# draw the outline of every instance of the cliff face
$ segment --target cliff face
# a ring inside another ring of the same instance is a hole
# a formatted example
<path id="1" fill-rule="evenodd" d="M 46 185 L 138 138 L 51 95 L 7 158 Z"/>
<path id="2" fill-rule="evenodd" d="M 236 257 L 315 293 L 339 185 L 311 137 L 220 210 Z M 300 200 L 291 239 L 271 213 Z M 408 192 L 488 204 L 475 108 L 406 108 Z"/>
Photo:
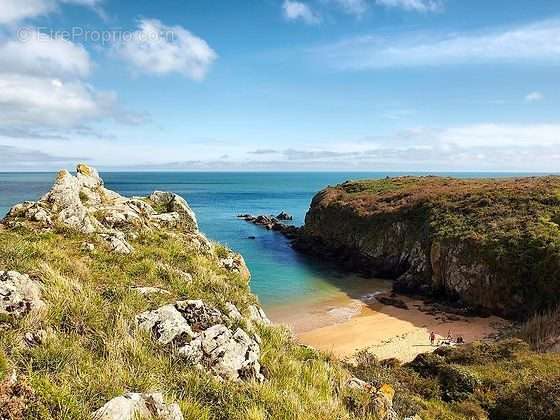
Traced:
<path id="1" fill-rule="evenodd" d="M 510 317 L 519 317 L 558 304 L 560 285 L 560 177 L 538 177 L 503 180 L 463 180 L 434 177 L 402 177 L 371 181 L 349 182 L 323 190 L 314 197 L 307 215 L 302 237 L 294 244 L 300 250 L 336 260 L 347 268 L 395 280 L 394 287 L 396 291 L 428 293 L 459 301 L 465 305 Z"/>

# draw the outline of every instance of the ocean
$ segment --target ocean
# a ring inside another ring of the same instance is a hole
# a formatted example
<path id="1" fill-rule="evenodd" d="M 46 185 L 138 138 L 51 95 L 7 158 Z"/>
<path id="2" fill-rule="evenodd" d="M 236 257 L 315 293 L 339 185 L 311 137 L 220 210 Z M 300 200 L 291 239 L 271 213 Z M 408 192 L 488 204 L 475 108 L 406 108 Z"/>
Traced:
<path id="1" fill-rule="evenodd" d="M 201 230 L 211 239 L 225 244 L 243 255 L 251 272 L 251 289 L 259 298 L 265 308 L 285 307 L 309 300 L 326 299 L 342 292 L 350 296 L 363 293 L 368 289 L 367 280 L 339 272 L 327 263 L 308 258 L 293 251 L 283 236 L 238 219 L 236 215 L 242 213 L 275 215 L 284 210 L 293 216 L 295 225 L 303 224 L 305 214 L 315 193 L 329 185 L 333 185 L 352 179 L 380 178 L 398 174 L 375 172 L 292 173 L 156 172 L 106 172 L 101 174 L 107 187 L 127 196 L 144 196 L 155 190 L 172 191 L 184 197 L 196 213 Z M 13 204 L 26 200 L 35 200 L 49 190 L 55 177 L 55 173 L 0 173 L 0 215 L 4 215 Z M 458 177 L 489 177 L 497 174 L 475 173 L 448 174 Z M 499 176 L 510 176 L 523 174 L 499 174 Z"/>

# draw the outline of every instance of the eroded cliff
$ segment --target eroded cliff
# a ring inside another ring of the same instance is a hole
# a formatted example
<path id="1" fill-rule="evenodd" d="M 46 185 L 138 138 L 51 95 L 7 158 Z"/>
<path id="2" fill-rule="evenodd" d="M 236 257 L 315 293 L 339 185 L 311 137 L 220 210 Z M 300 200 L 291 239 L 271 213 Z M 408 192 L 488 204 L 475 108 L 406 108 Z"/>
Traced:
<path id="1" fill-rule="evenodd" d="M 560 293 L 560 177 L 533 177 L 514 179 L 463 180 L 437 177 L 400 177 L 368 181 L 349 182 L 323 190 L 314 197 L 307 215 L 303 233 L 295 244 L 298 249 L 335 260 L 350 269 L 365 272 L 369 275 L 392 278 L 397 291 L 430 294 L 458 301 L 464 305 L 510 317 L 520 317 L 558 304 Z"/>

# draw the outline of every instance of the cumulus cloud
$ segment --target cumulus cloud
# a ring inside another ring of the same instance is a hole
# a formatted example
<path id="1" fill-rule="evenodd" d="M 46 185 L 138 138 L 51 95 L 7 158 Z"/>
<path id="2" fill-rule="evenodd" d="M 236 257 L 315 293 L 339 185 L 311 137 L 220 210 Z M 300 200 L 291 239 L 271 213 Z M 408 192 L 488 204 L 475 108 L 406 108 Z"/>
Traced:
<path id="1" fill-rule="evenodd" d="M 282 6 L 283 14 L 286 19 L 292 21 L 300 20 L 307 24 L 315 24 L 320 22 L 320 17 L 307 4 L 297 1 L 285 0 Z"/>
<path id="2" fill-rule="evenodd" d="M 544 99 L 544 95 L 540 92 L 538 91 L 535 91 L 531 92 L 525 96 L 525 101 L 530 103 L 542 101 Z"/>
<path id="3" fill-rule="evenodd" d="M 0 24 L 11 24 L 28 18 L 32 18 L 46 14 L 52 11 L 56 8 L 56 4 L 54 0 L 0 0 Z"/>
<path id="4" fill-rule="evenodd" d="M 314 53 L 326 60 L 333 66 L 342 69 L 360 70 L 444 65 L 470 63 L 519 62 L 523 63 L 548 62 L 560 63 L 560 20 L 548 20 L 507 29 L 481 32 L 476 33 L 407 35 L 391 40 L 377 36 L 363 36 L 349 39 L 315 49 Z"/>
<path id="5" fill-rule="evenodd" d="M 211 65 L 217 58 L 215 51 L 202 39 L 180 26 L 167 26 L 155 19 L 142 19 L 139 23 L 139 29 L 128 39 L 118 43 L 114 47 L 117 55 L 127 62 L 136 70 L 143 73 L 161 75 L 172 73 L 178 73 L 194 80 L 202 80 L 206 75 Z"/>
<path id="6" fill-rule="evenodd" d="M 339 7 L 344 12 L 359 17 L 361 16 L 369 9 L 370 3 L 381 7 L 398 9 L 406 11 L 421 12 L 434 12 L 443 10 L 443 0 L 372 0 L 371 2 L 367 0 L 329 0 Z"/>
<path id="7" fill-rule="evenodd" d="M 407 11 L 428 12 L 435 12 L 439 11 L 443 9 L 443 3 L 438 0 L 376 0 L 376 4 L 382 6 L 390 8 L 399 8 Z"/>
<path id="8" fill-rule="evenodd" d="M 49 127 L 71 127 L 91 119 L 110 116 L 116 102 L 116 94 L 109 92 L 98 92 L 83 82 L 77 81 L 64 81 L 60 79 L 13 74 L 0 74 L 0 107 L 1 113 L 0 124 L 9 126 L 32 125 L 43 125 Z"/>
<path id="9" fill-rule="evenodd" d="M 71 4 L 89 7 L 95 10 L 99 13 L 103 15 L 101 7 L 102 0 L 0 0 L 0 24 L 13 24 L 24 20 L 46 15 L 56 10 L 60 4 Z"/>
<path id="10" fill-rule="evenodd" d="M 25 33 L 30 38 L 26 41 L 12 40 L 0 41 L 0 72 L 59 77 L 63 76 L 80 77 L 88 76 L 92 67 L 92 63 L 86 50 L 81 46 L 61 38 L 52 38 L 33 29 Z"/>
<path id="11" fill-rule="evenodd" d="M 93 64 L 87 51 L 82 46 L 60 38 L 53 38 L 37 31 L 28 31 L 27 41 L 14 39 L 4 39 L 0 41 L 0 135 L 5 137 L 35 139 L 56 138 L 62 139 L 71 134 L 88 132 L 92 135 L 86 124 L 95 123 L 108 119 L 125 124 L 138 124 L 143 116 L 123 109 L 118 103 L 117 96 L 114 92 L 97 90 L 86 81 L 92 70 Z"/>

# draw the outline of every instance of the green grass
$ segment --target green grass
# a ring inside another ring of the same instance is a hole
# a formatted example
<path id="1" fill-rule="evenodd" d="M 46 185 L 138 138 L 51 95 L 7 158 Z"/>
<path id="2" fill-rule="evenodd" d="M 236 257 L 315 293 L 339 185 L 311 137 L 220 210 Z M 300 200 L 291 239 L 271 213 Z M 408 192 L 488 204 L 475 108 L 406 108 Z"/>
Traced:
<path id="1" fill-rule="evenodd" d="M 556 340 L 560 339 L 560 307 L 540 313 L 535 314 L 522 324 L 516 333 L 516 335 L 530 344 L 532 348 L 538 351 L 545 351 L 556 344 Z"/>
<path id="2" fill-rule="evenodd" d="M 530 351 L 527 345 L 520 341 L 510 340 L 496 343 L 476 343 L 455 349 L 450 349 L 431 355 L 423 355 L 410 364 L 402 365 L 396 362 L 380 362 L 371 354 L 366 351 L 359 353 L 354 363 L 347 366 L 357 376 L 374 384 L 389 383 L 396 389 L 395 405 L 400 413 L 407 415 L 418 413 L 424 419 L 484 419 L 489 417 L 494 420 L 519 419 L 560 419 L 560 399 L 557 394 L 560 387 L 560 354 L 540 354 Z"/>
<path id="3" fill-rule="evenodd" d="M 298 419 L 353 418 L 344 405 L 341 388 L 348 375 L 340 364 L 323 355 L 295 344 L 289 333 L 281 327 L 258 327 L 263 341 L 261 361 L 268 371 L 269 378 L 264 384 L 223 382 L 186 364 L 167 349 L 158 347 L 150 337 L 136 328 L 134 318 L 139 313 L 178 299 L 201 299 L 223 310 L 226 301 L 234 302 L 245 315 L 255 299 L 249 290 L 246 278 L 220 268 L 214 255 L 199 255 L 182 236 L 159 232 L 145 232 L 132 242 L 135 252 L 130 255 L 109 254 L 102 242 L 88 237 L 96 245 L 93 253 L 81 252 L 80 247 L 86 237 L 65 231 L 42 233 L 22 229 L 15 231 L 0 230 L 0 268 L 38 275 L 43 283 L 47 311 L 40 315 L 26 317 L 0 334 L 0 374 L 4 373 L 8 361 L 31 386 L 36 396 L 35 403 L 29 406 L 25 419 L 89 419 L 90 413 L 112 398 L 128 391 L 163 391 L 170 400 L 178 400 L 186 419 Z M 20 342 L 24 333 L 41 329 L 48 333 L 43 344 L 30 348 Z M 171 292 L 173 296 L 159 295 L 144 297 L 129 289 L 136 285 L 161 287 Z M 185 284 L 176 270 L 192 273 L 193 281 Z M 218 255 L 225 251 L 220 246 Z"/>

